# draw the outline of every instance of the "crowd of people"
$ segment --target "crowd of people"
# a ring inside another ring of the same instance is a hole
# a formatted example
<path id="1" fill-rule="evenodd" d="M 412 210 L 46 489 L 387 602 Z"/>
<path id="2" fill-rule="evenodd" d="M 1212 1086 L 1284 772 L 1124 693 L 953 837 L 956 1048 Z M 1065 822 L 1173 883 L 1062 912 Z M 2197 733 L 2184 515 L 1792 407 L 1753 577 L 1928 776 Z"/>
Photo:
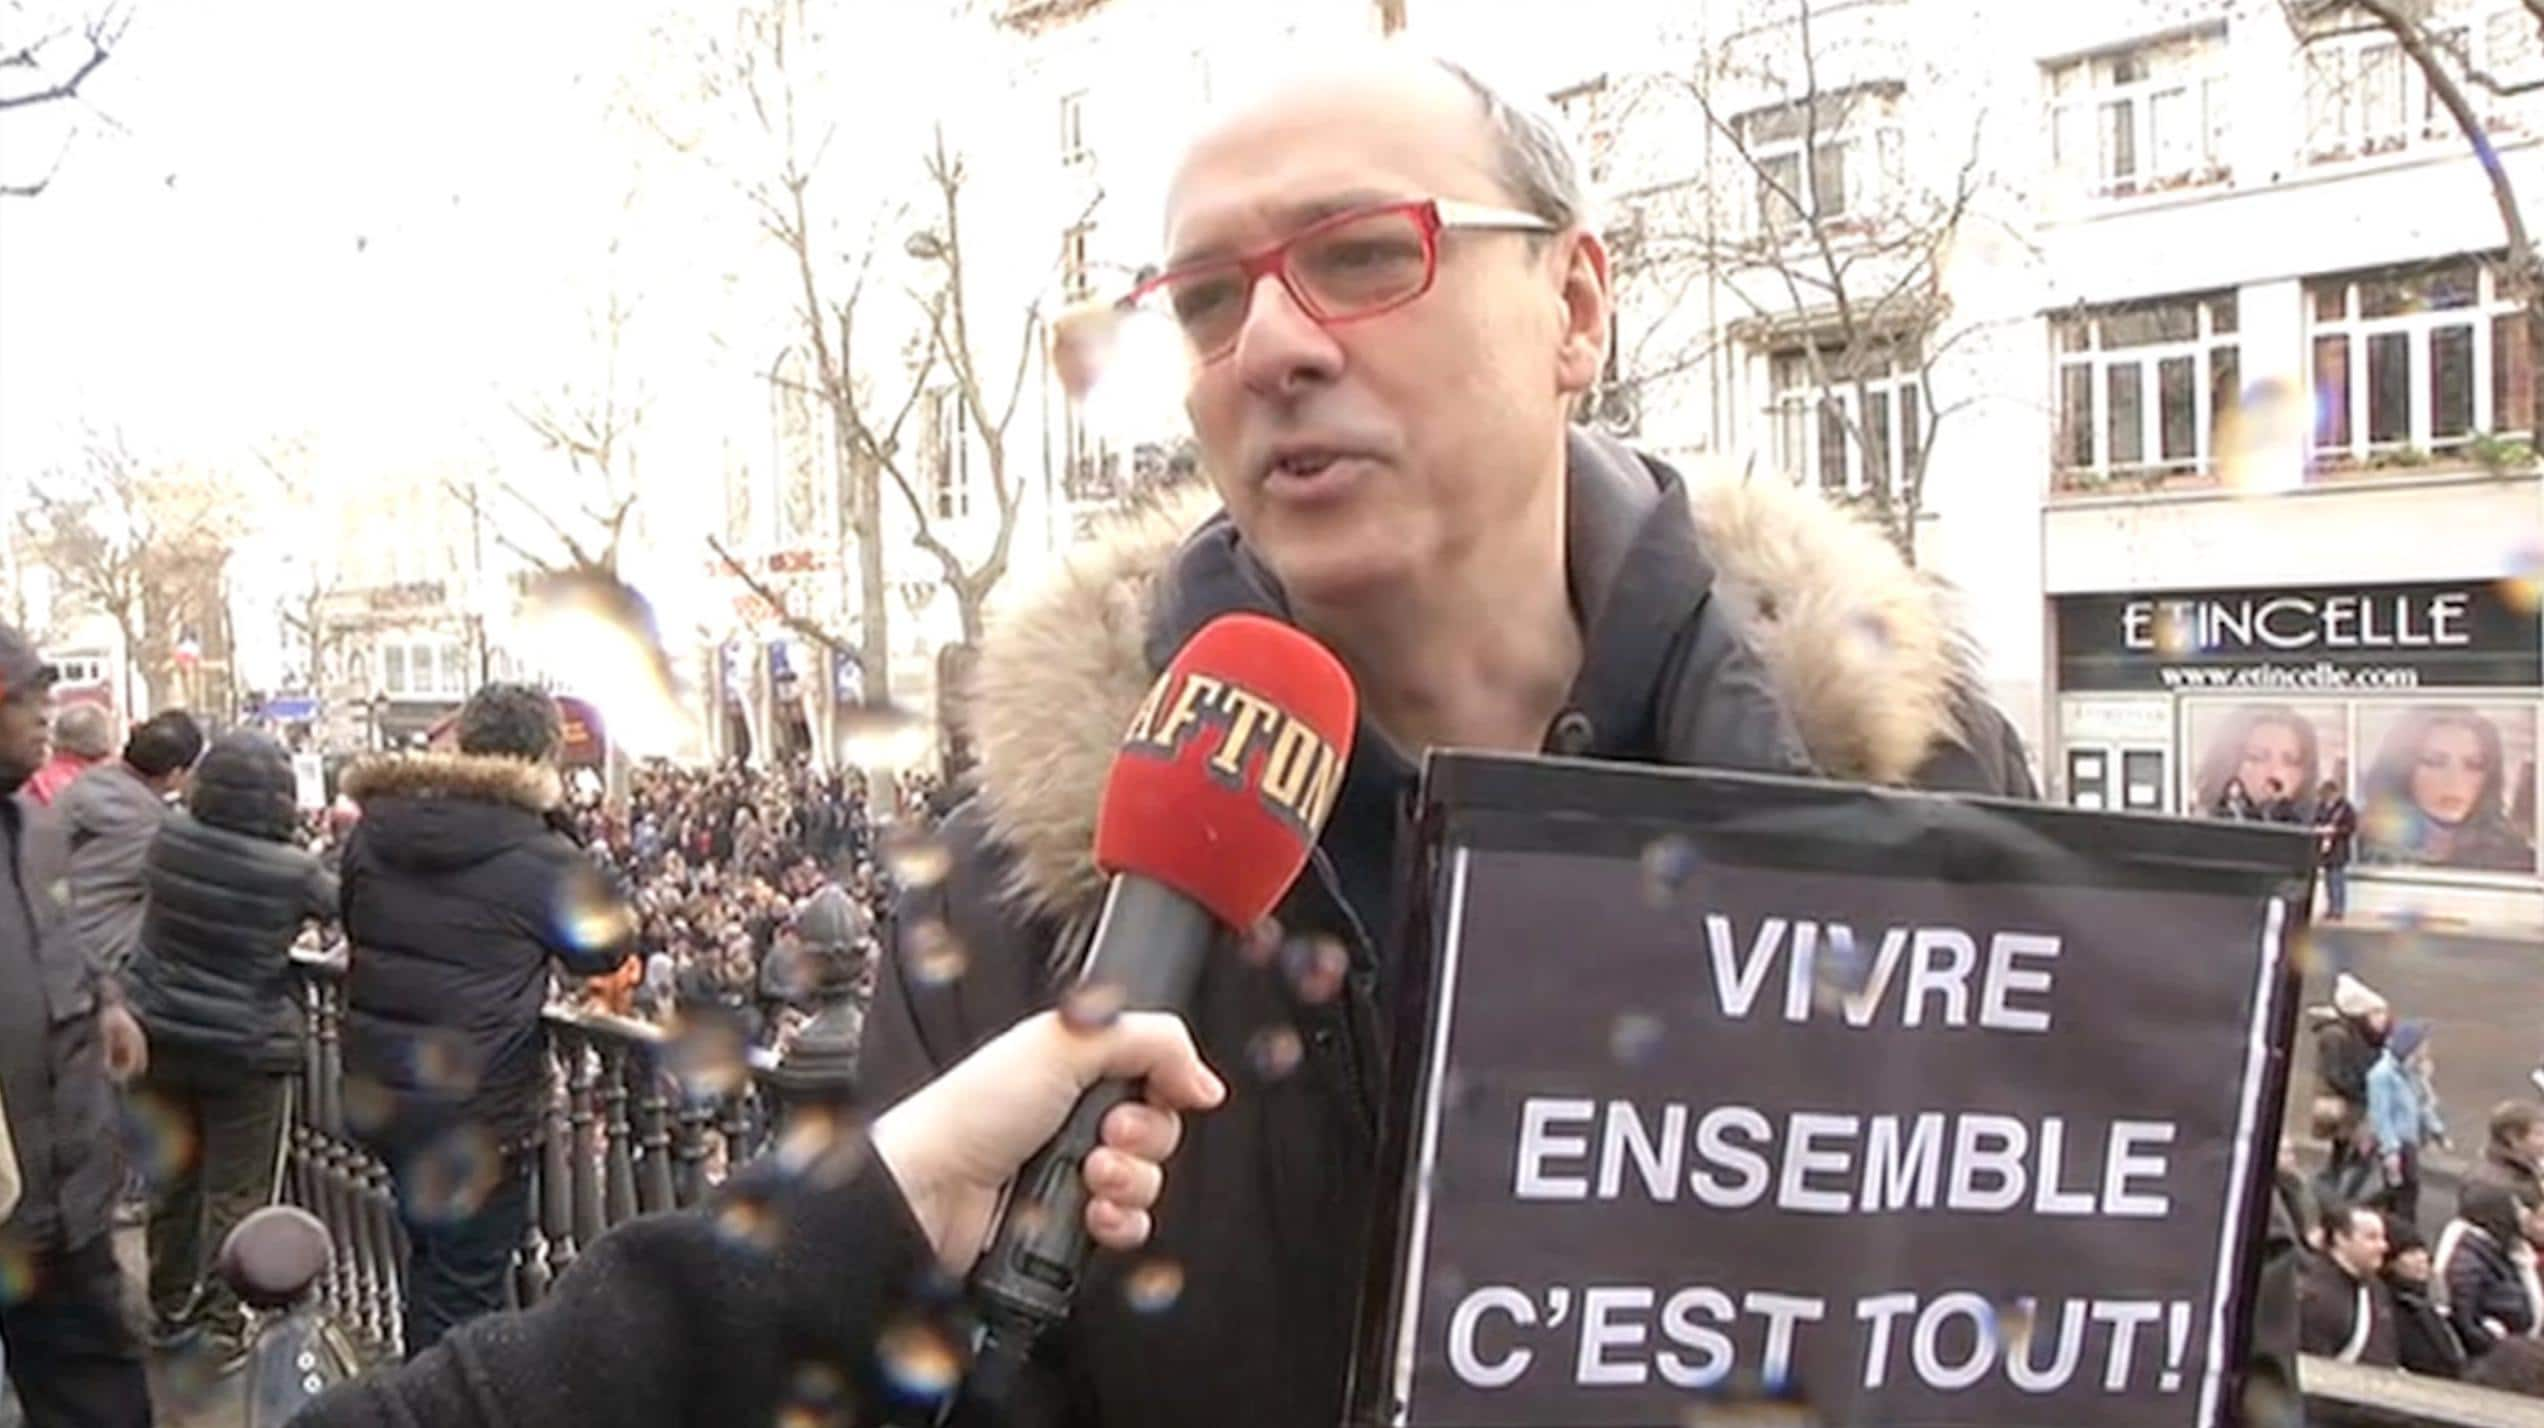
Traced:
<path id="1" fill-rule="evenodd" d="M 860 774 L 639 766 L 620 800 L 556 767 L 562 729 L 554 701 L 536 689 L 494 684 L 467 701 L 447 747 L 357 762 L 331 807 L 307 809 L 284 748 L 254 729 L 211 736 L 183 711 L 161 713 L 100 744 L 92 706 L 42 712 L 43 666 L 0 626 L 0 690 L 13 694 L 0 769 L 46 821 L 22 825 L 20 801 L 1 797 L 21 899 L 0 900 L 27 925 L 0 927 L 0 984 L 43 994 L 0 997 L 10 1195 L 0 1249 L 34 1291 L 0 1293 L 11 1379 L 30 1424 L 148 1422 L 141 1340 L 234 1367 L 247 1353 L 247 1314 L 211 1266 L 227 1232 L 274 1197 L 306 1030 L 292 948 L 338 937 L 347 945 L 343 1055 L 347 1128 L 388 1166 L 411 1251 L 404 1282 L 407 1350 L 418 1354 L 463 1322 L 498 1310 L 530 1207 L 529 1170 L 550 1077 L 540 1022 L 559 997 L 665 1023 L 722 1022 L 780 1056 L 818 1018 L 833 1063 L 851 1061 L 894 879 Z M 121 1273 L 107 1244 L 120 1203 L 138 1203 L 147 1226 L 146 1333 L 125 1325 Z M 914 778 L 888 792 L 900 828 L 921 825 L 943 790 Z"/>
<path id="2" fill-rule="evenodd" d="M 861 770 L 819 772 L 805 765 L 759 770 L 730 766 L 704 770 L 655 763 L 635 770 L 624 809 L 611 810 L 591 784 L 577 791 L 571 811 L 578 838 L 627 889 L 639 956 L 620 974 L 589 990 L 608 1009 L 666 1023 L 681 1009 L 715 1006 L 731 1014 L 752 1045 L 782 1051 L 819 1007 L 825 970 L 809 960 L 799 921 L 826 887 L 847 893 L 848 977 L 860 1003 L 872 988 L 876 935 L 888 915 L 893 884 Z M 914 781 L 894 791 L 896 821 L 926 816 L 928 790 Z"/>
<path id="3" fill-rule="evenodd" d="M 2304 1237 L 2308 1252 L 2299 1283 L 2301 1345 L 2308 1353 L 2544 1396 L 2544 1104 L 2522 1098 L 2501 1102 L 2488 1117 L 2484 1146 L 2457 1184 L 2455 1211 L 2432 1233 L 2422 1208 L 2423 1156 L 2448 1140 L 2433 1081 L 2428 1025 L 2396 1017 L 2387 999 L 2346 972 L 2336 982 L 2332 1005 L 2315 1013 L 2316 1084 L 2311 1127 L 2329 1151 L 2321 1172 L 2308 1178 L 2290 1159 L 2281 1165 L 2278 1207 Z"/>

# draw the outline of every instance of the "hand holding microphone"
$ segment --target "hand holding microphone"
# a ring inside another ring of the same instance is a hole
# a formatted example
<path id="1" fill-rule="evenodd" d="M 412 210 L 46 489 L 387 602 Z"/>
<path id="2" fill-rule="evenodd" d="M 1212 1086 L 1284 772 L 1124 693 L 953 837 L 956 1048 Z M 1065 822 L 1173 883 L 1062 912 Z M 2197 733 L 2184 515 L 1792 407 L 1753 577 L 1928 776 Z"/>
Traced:
<path id="1" fill-rule="evenodd" d="M 1129 1012 L 1107 1026 L 1081 1029 L 1046 1011 L 1000 1035 L 876 1119 L 870 1133 L 870 1146 L 891 1173 L 941 1262 L 958 1275 L 972 1268 L 988 1236 L 1001 1189 L 1020 1164 L 1047 1141 L 1088 1088 L 1106 1080 L 1145 1083 L 1145 1100 L 1115 1106 L 1102 1122 L 1099 1147 L 1082 1164 L 1087 1232 L 1107 1249 L 1135 1249 L 1148 1238 L 1148 1213 L 1162 1186 L 1163 1164 L 1181 1139 L 1180 1110 L 1208 1110 L 1225 1099 L 1226 1085 L 1204 1064 L 1180 1018 L 1157 1012 Z"/>
<path id="2" fill-rule="evenodd" d="M 1179 651 L 1133 717 L 1104 792 L 1098 818 L 1095 862 L 1112 877 L 1083 971 L 1081 997 L 1131 1010 L 1179 1010 L 1188 1004 L 1213 943 L 1250 929 L 1272 911 L 1304 868 L 1342 786 L 1356 720 L 1356 695 L 1339 661 L 1307 635 L 1268 618 L 1238 613 L 1210 622 Z M 984 1399 L 1002 1398 L 1035 1337 L 1066 1317 L 1091 1249 L 1090 1228 L 1144 1238 L 1146 1225 L 1113 1216 L 1144 1205 L 1090 1203 L 1089 1183 L 1135 1174 L 1154 1198 L 1146 1177 L 1098 1150 L 1135 1088 L 1120 1078 L 1086 1090 L 1053 1139 L 1017 1175 L 1006 1211 L 973 1285 L 985 1329 L 972 1387 Z"/>

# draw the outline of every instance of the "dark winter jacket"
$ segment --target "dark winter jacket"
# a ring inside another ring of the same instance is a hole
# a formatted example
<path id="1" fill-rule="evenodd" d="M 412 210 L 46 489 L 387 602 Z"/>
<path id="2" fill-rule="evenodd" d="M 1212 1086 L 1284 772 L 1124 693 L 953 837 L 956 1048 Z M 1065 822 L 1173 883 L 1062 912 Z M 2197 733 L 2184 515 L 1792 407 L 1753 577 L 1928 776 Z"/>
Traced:
<path id="1" fill-rule="evenodd" d="M 2382 1041 L 2360 1019 L 2343 1016 L 2325 1022 L 2316 1034 L 2316 1070 L 2321 1094 L 2337 1097 L 2351 1107 L 2350 1118 L 2353 1127 L 2368 1102 L 2367 1077 L 2382 1052 Z"/>
<path id="2" fill-rule="evenodd" d="M 2532 1204 L 2544 1199 L 2544 1176 L 2539 1176 L 2537 1168 L 2517 1153 L 2501 1145 L 2486 1145 L 2481 1161 L 2470 1170 L 2466 1177 L 2467 1188 L 2487 1187 L 2501 1191 L 2521 1203 Z"/>
<path id="3" fill-rule="evenodd" d="M 2387 1275 L 2386 1283 L 2395 1313 L 2399 1365 L 2408 1371 L 2432 1377 L 2461 1378 L 2468 1361 L 2467 1351 L 2444 1312 L 2433 1301 L 2429 1288 Z"/>
<path id="4" fill-rule="evenodd" d="M 1099 1258 L 1052 1350 L 1057 1363 L 1018 1422 L 1285 1428 L 1339 1422 L 1376 1189 L 1377 1132 L 1383 1098 L 1391 861 L 1414 766 L 1364 729 L 1316 858 L 1276 916 L 1289 932 L 1336 937 L 1351 957 L 1343 995 L 1306 1002 L 1279 973 L 1231 956 L 1208 963 L 1189 1015 L 1205 1055 L 1234 1082 L 1226 1108 L 1192 1122 L 1168 1179 L 1151 1253 L 1184 1269 L 1186 1289 L 1172 1315 L 1140 1315 L 1124 1300 L 1122 1259 Z M 1569 560 L 1575 609 L 1584 613 L 1584 668 L 1548 747 L 1582 756 L 1845 778 L 2027 796 L 2035 792 L 2014 735 L 1981 697 L 1942 601 L 1879 537 L 1806 493 L 1777 483 L 1688 482 L 1614 443 L 1576 434 L 1570 449 Z M 1077 954 L 1102 884 L 1089 858 L 1099 794 L 1120 737 L 1158 668 L 1207 620 L 1234 609 L 1284 614 L 1281 592 L 1225 519 L 1181 508 L 1149 512 L 1077 552 L 1045 598 L 1013 609 L 984 646 L 972 687 L 980 792 L 947 821 L 951 873 L 908 894 L 898 915 L 902 935 L 949 936 L 967 955 L 959 978 L 914 978 L 911 957 L 887 957 L 866 1028 L 859 1090 L 876 1104 L 894 1100 L 1052 997 L 1058 971 Z M 1248 1044 L 1275 1026 L 1296 1026 L 1306 1055 L 1288 1075 L 1258 1070 Z"/>
<path id="5" fill-rule="evenodd" d="M 508 1148 L 531 1138 L 545 1085 L 541 1023 L 553 957 L 575 975 L 601 975 L 617 968 L 633 947 L 634 917 L 594 864 L 548 822 L 561 794 L 555 769 L 515 759 L 432 752 L 370 761 L 349 770 L 343 786 L 363 810 L 343 854 L 341 901 L 349 951 L 344 1057 L 346 1076 L 388 1091 L 389 1119 L 366 1133 L 393 1158 L 462 1126 L 482 1129 Z"/>
<path id="6" fill-rule="evenodd" d="M 2463 1188 L 2458 1217 L 2443 1230 L 2434 1255 L 2433 1278 L 2442 1290 L 2448 1315 L 2471 1354 L 2478 1357 L 2504 1338 L 2535 1335 L 2544 1323 L 2544 1279 L 2539 1278 L 2537 1253 L 2524 1243 L 2519 1221 L 2519 1202 L 2502 1190 L 2468 1184 Z"/>
<path id="7" fill-rule="evenodd" d="M 870 1409 L 924 1390 L 963 1342 L 957 1327 L 934 1320 L 930 1305 L 944 1306 L 927 1244 L 881 1162 L 866 1156 L 842 1183 L 817 1173 L 765 1190 L 772 1164 L 755 1165 L 725 1199 L 749 1201 L 751 1235 L 729 1233 L 721 1206 L 634 1219 L 597 1238 L 535 1310 L 479 1318 L 406 1366 L 367 1373 L 293 1419 L 294 1428 L 691 1428 L 701 1425 L 886 1421 Z"/>
<path id="8" fill-rule="evenodd" d="M 2394 1301 L 2382 1278 L 2354 1279 L 2327 1255 L 2309 1254 L 2300 1271 L 2300 1345 L 2304 1353 L 2370 1366 L 2395 1367 L 2400 1363 Z"/>
<path id="9" fill-rule="evenodd" d="M 68 848 L 54 815 L 21 795 L 0 795 L 0 1094 L 23 1181 L 20 1203 L 0 1231 L 0 1261 L 16 1250 L 78 1249 L 107 1233 L 124 1174 L 116 1095 L 105 1074 L 98 1010 L 119 995 L 78 949 L 67 916 Z"/>
<path id="10" fill-rule="evenodd" d="M 157 839 L 147 861 L 148 898 L 139 951 L 125 978 L 131 1002 L 154 1043 L 169 1042 L 268 1072 L 289 1072 L 301 1064 L 303 1020 L 288 956 L 306 921 L 334 916 L 338 886 L 313 855 L 292 842 L 298 823 L 292 772 L 284 750 L 266 735 L 243 731 L 217 739 L 196 768 L 186 814 L 176 818 Z"/>
<path id="11" fill-rule="evenodd" d="M 59 795 L 52 806 L 62 822 L 71 851 L 71 920 L 82 951 L 109 974 L 119 974 L 130 964 L 139 943 L 147 894 L 144 869 L 151 845 L 173 814 L 165 798 L 119 758 L 89 769 Z"/>

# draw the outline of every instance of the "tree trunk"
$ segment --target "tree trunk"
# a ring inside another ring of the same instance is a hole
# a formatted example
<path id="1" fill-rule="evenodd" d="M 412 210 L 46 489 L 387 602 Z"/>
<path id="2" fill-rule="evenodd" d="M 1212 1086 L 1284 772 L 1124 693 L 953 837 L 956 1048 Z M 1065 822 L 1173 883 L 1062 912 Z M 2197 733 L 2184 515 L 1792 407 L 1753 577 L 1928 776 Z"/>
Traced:
<path id="1" fill-rule="evenodd" d="M 850 488 L 856 502 L 852 537 L 857 545 L 859 603 L 858 642 L 862 700 L 869 705 L 887 704 L 891 697 L 889 658 L 889 591 L 884 560 L 883 515 L 880 468 L 869 455 L 857 451 L 845 435 L 845 415 L 841 413 L 842 433 L 840 448 L 843 460 L 851 464 Z"/>

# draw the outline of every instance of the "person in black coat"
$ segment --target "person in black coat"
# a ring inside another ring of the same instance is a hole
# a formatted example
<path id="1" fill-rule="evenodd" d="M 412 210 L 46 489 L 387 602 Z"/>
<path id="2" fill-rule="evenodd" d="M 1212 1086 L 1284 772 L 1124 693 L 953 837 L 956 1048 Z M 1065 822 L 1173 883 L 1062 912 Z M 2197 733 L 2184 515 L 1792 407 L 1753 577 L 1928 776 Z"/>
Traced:
<path id="1" fill-rule="evenodd" d="M 2300 1348 L 2306 1353 L 2369 1366 L 2399 1367 L 2399 1348 L 2393 1299 L 2381 1275 L 2388 1251 L 2384 1218 L 2366 1207 L 2335 1206 L 2324 1213 L 2324 1251 L 2309 1257 L 2300 1272 L 2299 1297 Z"/>
<path id="2" fill-rule="evenodd" d="M 344 1058 L 351 1128 L 388 1164 L 412 1250 L 405 1297 L 405 1350 L 419 1354 L 455 1325 L 504 1307 L 507 1268 L 530 1214 L 528 1177 L 547 1079 L 542 1026 L 552 959 L 579 977 L 608 974 L 634 946 L 634 914 L 599 869 L 550 819 L 563 797 L 555 760 L 562 724 L 551 697 L 524 685 L 489 685 L 470 698 L 457 719 L 459 749 L 370 761 L 349 771 L 344 787 L 364 810 L 342 857 L 342 914 L 349 944 Z"/>
<path id="3" fill-rule="evenodd" d="M 2544 1210 L 2503 1188 L 2467 1181 L 2461 1192 L 2458 1215 L 2441 1234 L 2433 1271 L 2454 1327 L 2473 1358 L 2480 1359 L 2503 1340 L 2544 1334 L 2544 1275 L 2539 1275 L 2539 1253 L 2533 1239 L 2544 1236 Z"/>
<path id="4" fill-rule="evenodd" d="M 1097 1244 L 1116 1253 L 1142 1246 L 1182 1127 L 1178 1112 L 1216 1107 L 1228 1089 L 1202 1062 L 1184 1025 L 1169 1013 L 1129 1012 L 1102 1029 L 1071 1025 L 1047 1011 L 1011 1029 L 875 1120 L 869 1135 L 757 1161 L 707 1207 L 634 1219 L 601 1235 L 534 1310 L 477 1320 L 402 1368 L 366 1375 L 334 1391 L 292 1421 L 298 1428 L 674 1428 L 802 1422 L 924 1421 L 962 1371 L 968 1337 L 953 1286 L 985 1245 L 1004 1181 L 1055 1132 L 1081 1092 L 1101 1078 L 1139 1082 L 1147 1103 L 1116 1106 L 1080 1171 L 1090 1193 L 1086 1226 Z"/>
<path id="5" fill-rule="evenodd" d="M 144 863 L 146 903 L 126 990 L 155 1051 L 137 1093 L 144 1121 L 196 1154 L 166 1157 L 149 1219 L 150 1302 L 163 1342 L 200 1329 L 224 1358 L 241 1352 L 245 1320 L 240 1305 L 209 1266 L 211 1255 L 240 1220 L 273 1198 L 292 1076 L 301 1066 L 303 1026 L 289 961 L 289 951 L 307 920 L 334 915 L 337 883 L 293 838 L 299 824 L 289 757 L 267 734 L 241 730 L 215 741 L 196 767 L 186 810 L 161 830 Z"/>
<path id="6" fill-rule="evenodd" d="M 2389 1252 L 2383 1276 L 2394 1306 L 2399 1363 L 2407 1371 L 2433 1377 L 2460 1378 L 2467 1365 L 2467 1352 L 2445 1314 L 2433 1300 L 2433 1262 L 2430 1250 L 2410 1220 L 2387 1216 Z"/>

